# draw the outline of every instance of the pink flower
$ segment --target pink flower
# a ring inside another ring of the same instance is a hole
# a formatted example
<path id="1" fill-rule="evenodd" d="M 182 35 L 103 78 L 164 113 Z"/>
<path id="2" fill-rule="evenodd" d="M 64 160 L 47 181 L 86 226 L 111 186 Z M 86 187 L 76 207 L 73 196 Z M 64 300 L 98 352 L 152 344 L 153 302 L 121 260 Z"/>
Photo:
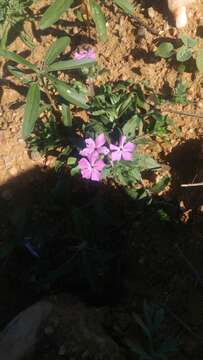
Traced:
<path id="1" fill-rule="evenodd" d="M 80 155 L 82 156 L 89 157 L 91 154 L 96 153 L 98 158 L 99 153 L 100 154 L 102 154 L 106 155 L 109 153 L 109 149 L 105 146 L 104 145 L 106 141 L 105 136 L 102 132 L 100 135 L 96 137 L 95 141 L 91 138 L 89 138 L 85 140 L 86 146 L 84 149 L 80 151 Z"/>
<path id="2" fill-rule="evenodd" d="M 96 60 L 96 55 L 93 49 L 89 49 L 87 50 L 81 50 L 77 52 L 74 53 L 74 59 L 77 60 Z"/>
<path id="3" fill-rule="evenodd" d="M 118 161 L 123 160 L 132 161 L 133 159 L 133 153 L 135 149 L 135 145 L 131 142 L 127 142 L 125 145 L 126 139 L 126 137 L 125 136 L 121 136 L 118 146 L 111 144 L 110 145 L 111 154 L 112 158 L 112 161 Z"/>
<path id="4" fill-rule="evenodd" d="M 100 181 L 102 176 L 102 174 L 101 173 L 105 166 L 104 160 L 98 159 L 98 154 L 94 152 L 94 153 L 91 154 L 88 159 L 84 158 L 80 159 L 78 163 L 79 167 L 81 171 L 82 177 L 85 179 L 89 179 L 93 181 Z"/>

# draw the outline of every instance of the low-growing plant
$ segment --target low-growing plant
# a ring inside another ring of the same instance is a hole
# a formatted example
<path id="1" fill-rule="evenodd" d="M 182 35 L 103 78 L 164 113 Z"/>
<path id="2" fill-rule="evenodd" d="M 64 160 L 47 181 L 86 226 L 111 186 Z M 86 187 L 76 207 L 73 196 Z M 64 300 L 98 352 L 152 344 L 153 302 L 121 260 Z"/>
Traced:
<path id="1" fill-rule="evenodd" d="M 24 71 L 13 65 L 8 65 L 9 72 L 15 76 L 28 87 L 28 91 L 26 99 L 26 104 L 24 114 L 24 118 L 22 130 L 22 135 L 24 139 L 28 138 L 34 129 L 36 122 L 40 114 L 46 110 L 57 113 L 61 116 L 61 119 L 66 127 L 71 121 L 71 115 L 69 107 L 70 103 L 87 110 L 88 104 L 87 105 L 88 97 L 68 84 L 64 81 L 58 79 L 54 74 L 60 71 L 73 70 L 93 66 L 96 62 L 94 57 L 87 57 L 80 60 L 75 59 L 59 61 L 55 62 L 56 58 L 66 49 L 70 42 L 69 37 L 65 36 L 56 40 L 50 47 L 46 53 L 39 66 L 36 65 L 25 59 L 21 56 L 7 50 L 0 49 L 0 56 L 19 64 L 23 65 L 26 69 Z M 58 96 L 55 95 L 57 91 Z"/>
<path id="2" fill-rule="evenodd" d="M 174 46 L 171 42 L 164 42 L 159 45 L 155 52 L 156 56 L 158 56 L 166 59 L 173 60 L 175 59 L 178 65 L 178 71 L 181 72 L 185 71 L 187 68 L 191 71 L 191 66 L 190 62 L 192 58 L 193 60 L 196 65 L 196 67 L 199 72 L 203 72 L 203 48 L 200 48 L 198 39 L 193 39 L 189 37 L 185 34 L 180 34 L 179 38 L 181 42 L 180 47 L 179 45 L 176 49 Z"/>
<path id="3" fill-rule="evenodd" d="M 81 133 L 76 141 L 70 138 L 71 148 L 66 159 L 68 167 L 73 175 L 80 173 L 84 179 L 108 182 L 110 179 L 118 185 L 123 186 L 127 189 L 133 188 L 137 185 L 143 188 L 143 183 L 142 174 L 147 171 L 155 171 L 160 168 L 159 164 L 149 156 L 140 152 L 140 146 L 152 141 L 153 137 L 167 135 L 168 127 L 170 121 L 167 117 L 162 115 L 148 104 L 147 98 L 139 85 L 121 82 L 115 85 L 108 84 L 98 88 L 95 96 L 90 98 L 88 111 L 89 120 L 81 123 L 80 127 L 74 129 L 75 133 Z M 165 178 L 161 185 L 156 187 L 161 191 L 167 184 L 170 180 Z M 59 162 L 56 167 L 60 167 Z"/>
<path id="4" fill-rule="evenodd" d="M 17 24 L 22 22 L 26 19 L 30 19 L 31 15 L 29 10 L 30 4 L 31 6 L 34 1 L 35 0 L 1 0 L 0 3 L 0 48 L 6 48 L 8 40 L 8 36 L 11 29 L 15 28 L 15 32 L 16 30 L 16 26 Z"/>
<path id="5" fill-rule="evenodd" d="M 57 22 L 63 13 L 69 9 L 72 5 L 77 4 L 76 8 L 77 8 L 76 14 L 79 20 L 85 21 L 84 14 L 88 23 L 91 17 L 95 24 L 98 35 L 101 41 L 107 41 L 107 34 L 106 21 L 100 5 L 98 0 L 81 0 L 79 3 L 73 0 L 56 0 L 45 12 L 42 17 L 40 22 L 40 26 L 42 30 L 52 25 Z M 113 3 L 123 10 L 126 13 L 132 15 L 134 8 L 131 2 L 127 0 L 113 0 Z"/>
<path id="6" fill-rule="evenodd" d="M 161 335 L 161 328 L 162 324 L 165 319 L 165 311 L 163 307 L 158 306 L 154 304 L 148 304 L 145 300 L 144 305 L 144 320 L 137 314 L 134 313 L 133 316 L 134 321 L 138 324 L 143 334 L 147 341 L 145 346 L 141 344 L 131 341 L 133 340 L 126 339 L 125 342 L 131 351 L 139 356 L 139 360 L 167 360 L 169 355 L 177 352 L 178 348 L 177 345 L 177 341 L 173 338 L 163 338 Z"/>

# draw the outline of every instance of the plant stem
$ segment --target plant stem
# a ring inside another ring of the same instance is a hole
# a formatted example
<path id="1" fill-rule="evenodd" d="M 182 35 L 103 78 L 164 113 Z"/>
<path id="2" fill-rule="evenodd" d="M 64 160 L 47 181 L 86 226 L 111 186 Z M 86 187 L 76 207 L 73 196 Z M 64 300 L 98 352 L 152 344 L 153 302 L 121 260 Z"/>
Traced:
<path id="1" fill-rule="evenodd" d="M 41 77 L 42 82 L 43 86 L 43 90 L 44 90 L 48 98 L 51 105 L 55 111 L 59 111 L 58 110 L 53 99 L 52 98 L 47 87 L 46 81 L 45 81 L 44 77 Z"/>

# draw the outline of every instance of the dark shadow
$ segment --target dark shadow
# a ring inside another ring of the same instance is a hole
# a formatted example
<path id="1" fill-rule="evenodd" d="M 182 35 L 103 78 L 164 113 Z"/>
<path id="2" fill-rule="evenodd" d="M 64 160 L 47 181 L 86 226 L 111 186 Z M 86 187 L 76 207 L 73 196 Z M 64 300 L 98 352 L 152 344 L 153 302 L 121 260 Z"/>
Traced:
<path id="1" fill-rule="evenodd" d="M 171 167 L 173 183 L 172 184 L 172 196 L 178 200 L 183 201 L 187 209 L 190 209 L 196 214 L 200 208 L 203 203 L 203 196 L 202 187 L 181 187 L 182 184 L 188 184 L 202 182 L 203 180 L 202 152 L 202 148 L 203 140 L 193 139 L 195 140 L 188 140 L 174 148 L 173 151 L 163 160 L 168 162 L 169 166 Z"/>
<path id="2" fill-rule="evenodd" d="M 75 21 L 62 20 L 60 19 L 57 23 L 50 27 L 44 30 L 37 29 L 34 23 L 32 23 L 32 31 L 34 36 L 40 44 L 42 40 L 42 36 L 52 35 L 52 36 L 57 38 L 60 37 L 65 36 L 69 36 L 71 39 L 71 45 L 73 49 L 78 46 L 82 44 L 85 45 L 85 44 L 90 45 L 95 45 L 96 41 L 96 37 L 95 39 L 91 38 L 88 37 L 88 32 L 87 23 L 83 23 L 78 21 L 79 20 Z M 73 28 L 77 28 L 79 33 L 75 34 L 70 30 L 73 30 Z M 58 29 L 60 25 L 62 27 L 66 29 L 67 29 L 67 31 Z M 93 23 L 90 24 L 91 28 L 95 27 Z"/>
<path id="3" fill-rule="evenodd" d="M 46 167 L 36 167 L 31 170 L 14 177 L 0 187 L 0 231 L 1 235 L 0 248 L 1 265 L 0 270 L 0 309 L 1 327 L 20 311 L 42 297 L 64 292 L 72 292 L 91 305 L 113 307 L 117 304 L 125 305 L 136 301 L 136 309 L 141 307 L 144 299 L 159 303 L 166 303 L 181 317 L 188 323 L 188 312 L 186 297 L 190 292 L 201 291 L 201 287 L 197 281 L 197 288 L 194 282 L 198 278 L 177 251 L 177 244 L 197 268 L 200 278 L 203 271 L 201 264 L 195 263 L 191 251 L 195 241 L 199 239 L 199 225 L 185 224 L 180 223 L 181 214 L 176 196 L 173 201 L 167 201 L 162 197 L 154 197 L 150 204 L 147 199 L 132 198 L 121 188 L 106 184 L 82 181 L 78 176 L 70 177 L 66 168 L 58 173 Z M 167 159 L 173 171 L 172 192 L 183 181 L 191 181 L 197 170 L 196 157 L 199 151 L 200 143 L 192 142 L 173 152 Z M 203 242 L 194 245 L 200 257 L 203 252 Z M 177 171 L 179 175 L 179 182 L 175 182 Z M 191 334 L 186 335 L 186 344 Z"/>
<path id="4" fill-rule="evenodd" d="M 142 59 L 146 64 L 150 64 L 159 62 L 161 60 L 152 52 L 148 52 L 144 49 L 138 48 L 136 48 L 131 51 L 131 55 L 137 60 L 141 60 Z"/>
<path id="5" fill-rule="evenodd" d="M 196 35 L 201 38 L 203 38 L 203 26 L 201 25 L 197 27 Z"/>
<path id="6" fill-rule="evenodd" d="M 145 12 L 145 16 L 148 17 L 147 9 L 151 7 L 155 9 L 155 10 L 163 15 L 166 20 L 167 21 L 172 25 L 174 26 L 174 21 L 171 14 L 170 14 L 169 10 L 167 6 L 167 1 L 159 0 L 142 0 L 143 6 L 144 6 L 146 10 Z"/>

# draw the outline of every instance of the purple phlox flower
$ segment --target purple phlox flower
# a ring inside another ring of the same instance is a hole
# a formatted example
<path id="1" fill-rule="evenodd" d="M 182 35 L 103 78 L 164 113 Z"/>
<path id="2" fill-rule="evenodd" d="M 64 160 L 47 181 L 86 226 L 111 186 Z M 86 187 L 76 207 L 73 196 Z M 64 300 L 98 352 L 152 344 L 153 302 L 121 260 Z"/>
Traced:
<path id="1" fill-rule="evenodd" d="M 96 153 L 98 158 L 99 153 L 100 154 L 106 155 L 109 153 L 109 149 L 105 146 L 104 145 L 106 141 L 105 136 L 102 132 L 101 134 L 96 137 L 95 142 L 92 138 L 88 138 L 85 140 L 86 146 L 83 150 L 81 150 L 79 154 L 82 156 L 89 157 L 91 154 Z"/>
<path id="2" fill-rule="evenodd" d="M 90 179 L 93 181 L 100 181 L 102 176 L 102 174 L 101 173 L 105 166 L 105 165 L 104 161 L 98 158 L 98 154 L 95 152 L 94 151 L 88 158 L 81 158 L 78 163 L 79 167 L 81 171 L 82 177 L 85 179 Z"/>
<path id="3" fill-rule="evenodd" d="M 119 145 L 117 146 L 113 144 L 110 144 L 111 155 L 112 157 L 112 161 L 116 161 L 125 160 L 132 161 L 133 159 L 133 153 L 135 149 L 135 145 L 131 142 L 124 143 L 126 142 L 126 138 L 125 136 L 121 136 L 119 143 Z"/>
<path id="4" fill-rule="evenodd" d="M 96 60 L 96 55 L 93 49 L 89 48 L 91 49 L 86 50 L 82 49 L 77 52 L 77 50 L 74 54 L 74 59 L 77 60 Z"/>
<path id="5" fill-rule="evenodd" d="M 25 245 L 25 247 L 31 254 L 32 255 L 35 257 L 39 257 L 38 258 L 40 257 L 36 250 L 35 250 L 30 242 L 26 242 L 28 243 L 25 243 L 24 247 Z"/>

